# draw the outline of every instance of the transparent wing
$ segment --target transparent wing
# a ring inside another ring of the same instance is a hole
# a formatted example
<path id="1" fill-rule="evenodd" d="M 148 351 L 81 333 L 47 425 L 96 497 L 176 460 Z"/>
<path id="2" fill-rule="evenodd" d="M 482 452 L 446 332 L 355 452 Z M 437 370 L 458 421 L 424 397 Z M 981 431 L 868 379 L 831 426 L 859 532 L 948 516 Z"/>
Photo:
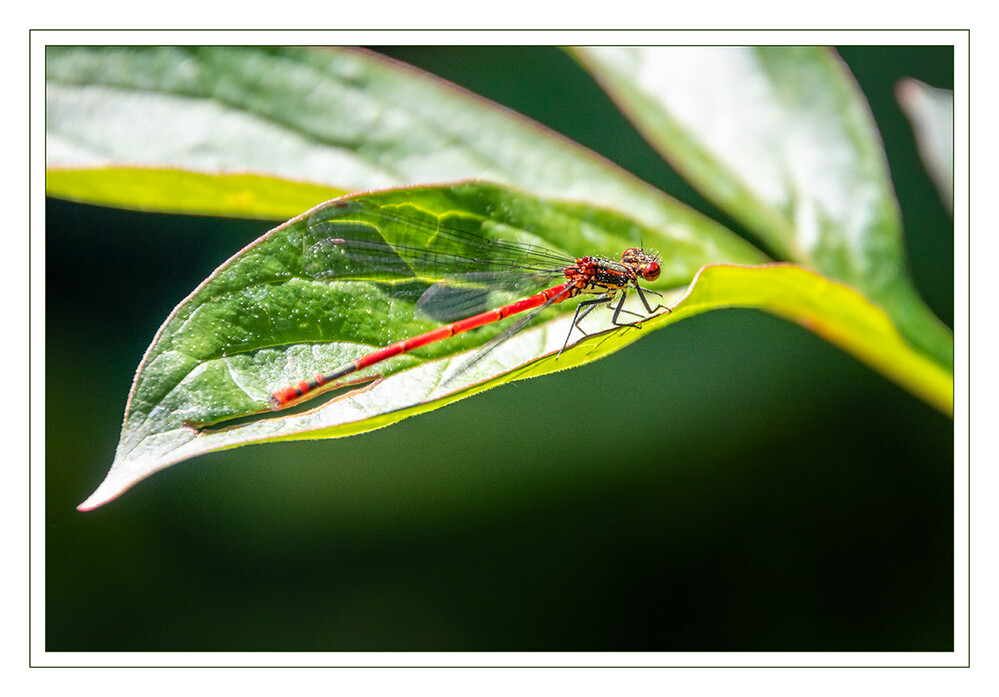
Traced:
<path id="1" fill-rule="evenodd" d="M 564 300 L 571 290 L 567 288 L 565 291 L 551 298 L 543 304 L 522 316 L 515 322 L 484 344 L 473 354 L 457 367 L 444 382 L 445 386 L 449 384 L 483 359 L 490 353 L 536 319 L 539 315 L 552 305 Z"/>
<path id="2" fill-rule="evenodd" d="M 501 307 L 530 295 L 553 284 L 561 274 L 545 273 L 520 273 L 480 271 L 456 275 L 432 285 L 423 292 L 417 303 L 417 310 L 423 315 L 441 322 L 449 322 Z"/>
<path id="3" fill-rule="evenodd" d="M 571 256 L 534 245 L 484 237 L 474 232 L 444 225 L 435 218 L 402 213 L 364 201 L 353 200 L 330 203 L 314 212 L 309 220 L 304 253 L 304 271 L 315 278 L 386 281 L 417 280 L 434 283 L 464 275 L 487 272 L 520 273 L 538 278 L 539 274 L 560 275 L 563 268 L 575 262 Z"/>

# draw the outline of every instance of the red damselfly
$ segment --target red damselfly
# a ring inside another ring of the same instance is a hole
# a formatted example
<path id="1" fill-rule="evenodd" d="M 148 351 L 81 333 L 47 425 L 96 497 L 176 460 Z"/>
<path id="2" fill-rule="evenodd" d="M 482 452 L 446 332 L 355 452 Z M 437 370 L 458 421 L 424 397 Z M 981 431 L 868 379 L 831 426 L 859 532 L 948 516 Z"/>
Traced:
<path id="1" fill-rule="evenodd" d="M 594 308 L 617 299 L 612 318 L 614 326 L 638 326 L 619 319 L 622 313 L 637 314 L 623 308 L 629 290 L 635 290 L 650 316 L 665 306 L 652 306 L 638 281 L 654 282 L 660 275 L 659 257 L 634 246 L 623 251 L 620 262 L 597 256 L 574 257 L 543 247 L 505 239 L 491 238 L 366 201 L 352 200 L 330 203 L 317 209 L 309 218 L 303 252 L 305 273 L 314 278 L 341 281 L 368 281 L 388 287 L 393 295 L 414 301 L 418 312 L 446 325 L 366 354 L 331 371 L 274 392 L 270 401 L 273 409 L 281 409 L 353 373 L 434 342 L 532 310 L 486 343 L 451 375 L 452 380 L 536 318 L 544 309 L 584 293 L 598 296 L 579 303 L 563 348 L 567 347 L 574 327 L 585 335 L 579 323 Z"/>

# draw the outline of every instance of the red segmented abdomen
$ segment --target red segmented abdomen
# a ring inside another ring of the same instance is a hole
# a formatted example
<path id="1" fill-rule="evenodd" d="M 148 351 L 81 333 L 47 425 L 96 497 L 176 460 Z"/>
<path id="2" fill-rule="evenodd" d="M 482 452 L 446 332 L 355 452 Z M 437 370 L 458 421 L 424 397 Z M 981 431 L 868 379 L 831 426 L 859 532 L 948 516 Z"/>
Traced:
<path id="1" fill-rule="evenodd" d="M 393 357 L 470 330 L 499 321 L 505 318 L 540 306 L 548 302 L 558 303 L 576 295 L 582 273 L 578 277 L 511 304 L 457 321 L 426 333 L 400 341 L 363 356 L 339 368 L 331 373 L 317 376 L 311 380 L 301 382 L 273 393 L 270 400 L 272 409 L 279 409 L 305 396 L 325 384 Z"/>

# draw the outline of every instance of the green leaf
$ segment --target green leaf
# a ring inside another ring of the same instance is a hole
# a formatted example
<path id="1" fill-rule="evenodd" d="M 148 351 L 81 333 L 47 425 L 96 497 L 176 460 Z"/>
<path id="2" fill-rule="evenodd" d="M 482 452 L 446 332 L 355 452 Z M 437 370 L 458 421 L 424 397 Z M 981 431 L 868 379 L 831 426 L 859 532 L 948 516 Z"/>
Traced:
<path id="1" fill-rule="evenodd" d="M 592 47 L 574 51 L 654 147 L 706 195 L 758 235 L 779 259 L 791 260 L 854 286 L 886 309 L 909 340 L 948 369 L 953 365 L 953 335 L 922 303 L 907 276 L 899 213 L 880 139 L 865 100 L 841 60 L 831 50 L 809 47 Z"/>
<path id="2" fill-rule="evenodd" d="M 616 209 L 653 228 L 669 228 L 675 237 L 697 229 L 701 245 L 714 245 L 718 258 L 761 254 L 729 231 L 593 153 L 504 108 L 407 66 L 362 50 L 232 47 L 48 47 L 46 55 L 46 149 L 48 170 L 121 167 L 145 170 L 129 187 L 116 188 L 95 180 L 89 191 L 76 177 L 71 191 L 59 176 L 49 176 L 48 194 L 121 207 L 245 216 L 255 215 L 259 206 L 234 211 L 232 200 L 258 201 L 261 192 L 255 185 L 242 192 L 231 190 L 232 179 L 217 179 L 225 188 L 216 209 L 200 189 L 205 179 L 178 177 L 178 170 L 215 176 L 252 173 L 287 181 L 278 194 L 283 202 L 315 196 L 315 184 L 341 192 L 477 178 L 509 184 L 543 196 L 569 198 Z M 295 195 L 284 194 L 298 182 L 311 182 Z M 330 197 L 321 196 L 294 210 L 299 212 Z"/>
<path id="3" fill-rule="evenodd" d="M 154 471 L 195 455 L 255 442 L 348 435 L 374 429 L 508 381 L 570 367 L 605 356 L 637 338 L 635 330 L 607 337 L 583 351 L 571 348 L 560 359 L 532 364 L 537 358 L 559 352 L 568 334 L 575 300 L 551 307 L 535 324 L 502 345 L 451 384 L 442 380 L 473 351 L 506 325 L 490 325 L 379 364 L 356 377 L 382 379 L 303 413 L 266 411 L 272 392 L 340 366 L 376 349 L 439 326 L 414 311 L 419 293 L 404 285 L 373 283 L 369 280 L 317 279 L 308 273 L 304 255 L 317 240 L 309 237 L 309 216 L 323 217 L 319 208 L 278 227 L 228 261 L 172 312 L 145 354 L 132 387 L 116 456 L 107 480 L 80 508 L 95 508 Z M 671 229 L 652 229 L 610 210 L 534 197 L 522 192 L 481 182 L 441 187 L 417 187 L 353 197 L 436 227 L 440 223 L 574 253 L 582 251 L 617 258 L 625 248 L 643 244 L 663 252 L 661 276 L 655 287 L 665 289 L 685 286 L 702 265 L 718 260 L 716 249 L 692 229 L 674 236 Z M 360 209 L 349 218 L 391 239 L 401 229 Z M 584 325 L 587 331 L 607 328 L 607 319 L 594 312 Z M 756 262 L 755 254 L 727 256 L 727 262 Z"/>

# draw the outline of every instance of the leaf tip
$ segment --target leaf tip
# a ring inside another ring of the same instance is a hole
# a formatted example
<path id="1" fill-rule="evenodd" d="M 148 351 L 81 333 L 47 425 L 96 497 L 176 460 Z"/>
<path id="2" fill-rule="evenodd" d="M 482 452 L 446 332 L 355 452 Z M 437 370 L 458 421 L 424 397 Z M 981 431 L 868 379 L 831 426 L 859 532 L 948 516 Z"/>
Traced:
<path id="1" fill-rule="evenodd" d="M 116 498 L 127 489 L 129 485 L 122 486 L 112 478 L 110 472 L 109 475 L 88 498 L 76 507 L 76 510 L 80 512 L 88 512 L 100 507 Z"/>

